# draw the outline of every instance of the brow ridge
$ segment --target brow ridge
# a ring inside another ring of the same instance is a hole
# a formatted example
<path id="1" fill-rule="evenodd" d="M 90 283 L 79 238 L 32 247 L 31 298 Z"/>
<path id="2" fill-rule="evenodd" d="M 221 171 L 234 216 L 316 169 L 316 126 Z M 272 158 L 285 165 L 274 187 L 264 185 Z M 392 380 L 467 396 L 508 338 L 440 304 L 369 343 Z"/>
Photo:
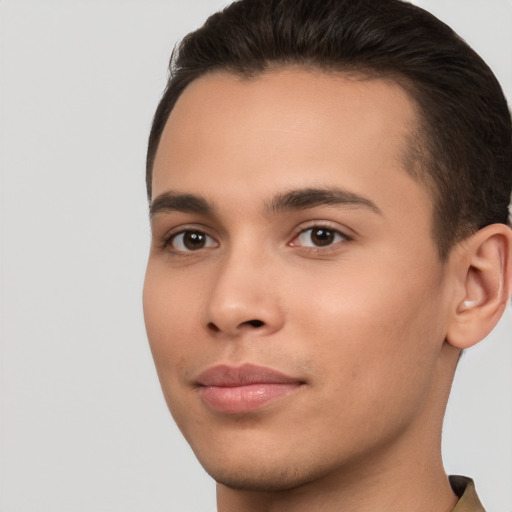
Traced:
<path id="1" fill-rule="evenodd" d="M 340 188 L 332 187 L 320 187 L 318 188 L 308 188 L 292 190 L 277 195 L 268 202 L 266 206 L 270 212 L 276 213 L 313 208 L 317 206 L 328 205 L 342 205 L 356 207 L 360 207 L 371 210 L 375 213 L 382 215 L 382 213 L 375 203 L 369 199 L 352 192 Z"/>
<path id="2" fill-rule="evenodd" d="M 273 214 L 282 213 L 295 210 L 303 210 L 323 205 L 344 206 L 368 209 L 373 212 L 382 215 L 380 209 L 369 199 L 344 189 L 333 187 L 326 187 L 295 189 L 278 194 L 265 204 L 266 210 Z M 155 198 L 150 205 L 150 218 L 159 213 L 176 211 L 186 213 L 197 213 L 205 215 L 212 214 L 215 209 L 212 203 L 203 197 L 189 193 L 165 192 Z"/>
<path id="3" fill-rule="evenodd" d="M 194 194 L 170 192 L 164 192 L 158 196 L 151 202 L 150 209 L 150 218 L 159 213 L 176 211 L 175 212 L 207 214 L 211 214 L 214 209 L 214 206 L 204 198 Z"/>

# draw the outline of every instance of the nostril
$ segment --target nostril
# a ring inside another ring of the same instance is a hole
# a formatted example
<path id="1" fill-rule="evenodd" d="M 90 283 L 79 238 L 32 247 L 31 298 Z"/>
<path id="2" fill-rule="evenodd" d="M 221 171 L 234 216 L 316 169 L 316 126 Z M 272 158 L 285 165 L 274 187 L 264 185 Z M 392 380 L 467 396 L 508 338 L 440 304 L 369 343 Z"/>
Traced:
<path id="1" fill-rule="evenodd" d="M 264 326 L 266 322 L 256 319 L 250 320 L 242 322 L 237 326 L 233 325 L 232 327 L 238 329 L 244 330 L 244 328 L 260 328 Z M 218 326 L 214 322 L 209 322 L 205 327 L 212 333 L 219 333 L 223 331 L 228 332 L 230 331 L 230 327 L 228 326 L 224 329 Z"/>
<path id="2" fill-rule="evenodd" d="M 210 322 L 207 326 L 208 329 L 214 332 L 219 332 L 220 330 L 214 323 Z"/>
<path id="3" fill-rule="evenodd" d="M 258 328 L 258 327 L 262 327 L 264 324 L 264 322 L 256 319 L 257 320 L 252 320 L 245 322 L 244 323 L 252 326 Z"/>

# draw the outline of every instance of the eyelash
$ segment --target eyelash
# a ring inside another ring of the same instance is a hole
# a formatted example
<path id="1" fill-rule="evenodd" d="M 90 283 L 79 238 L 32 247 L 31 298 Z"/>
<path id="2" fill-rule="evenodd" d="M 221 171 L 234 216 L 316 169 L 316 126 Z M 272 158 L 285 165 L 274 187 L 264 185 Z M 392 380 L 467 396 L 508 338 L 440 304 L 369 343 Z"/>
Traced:
<path id="1" fill-rule="evenodd" d="M 353 238 L 342 231 L 332 226 L 326 222 L 317 222 L 316 224 L 310 225 L 299 230 L 299 231 L 288 245 L 294 247 L 299 247 L 308 250 L 321 251 L 334 250 L 339 243 L 351 241 Z M 313 244 L 309 246 L 307 245 L 296 245 L 294 242 L 307 233 L 311 231 L 310 238 L 315 230 L 327 232 L 334 238 L 325 245 L 317 245 Z"/>
<path id="2" fill-rule="evenodd" d="M 219 245 L 214 238 L 209 235 L 204 231 L 199 229 L 185 229 L 183 230 L 172 234 L 168 236 L 164 239 L 163 248 L 169 248 L 174 254 L 183 255 L 187 255 L 194 252 L 198 251 L 200 249 L 206 249 L 213 248 Z M 205 242 L 206 246 L 203 246 L 196 249 L 178 249 L 173 246 L 173 242 L 181 237 L 182 237 L 181 245 L 185 246 L 186 243 L 183 238 L 186 234 L 193 235 L 198 235 L 203 237 L 207 240 Z M 211 241 L 215 241 L 212 246 Z"/>
<path id="3" fill-rule="evenodd" d="M 345 233 L 331 226 L 326 222 L 321 223 L 319 222 L 303 228 L 298 231 L 287 245 L 291 247 L 295 247 L 318 252 L 332 250 L 340 243 L 351 241 L 353 238 Z M 202 249 L 208 249 L 218 247 L 219 243 L 212 237 L 202 230 L 190 228 L 168 235 L 163 241 L 162 248 L 168 248 L 174 254 L 180 256 L 188 256 Z M 313 235 L 314 230 L 327 232 L 328 236 L 332 237 L 332 241 L 328 239 L 326 245 L 298 245 L 295 241 L 309 232 Z M 205 245 L 196 249 L 186 248 L 186 243 L 183 237 L 188 234 L 205 237 Z M 178 237 L 182 237 L 180 245 L 184 248 L 177 248 L 173 247 L 173 242 L 180 238 Z"/>

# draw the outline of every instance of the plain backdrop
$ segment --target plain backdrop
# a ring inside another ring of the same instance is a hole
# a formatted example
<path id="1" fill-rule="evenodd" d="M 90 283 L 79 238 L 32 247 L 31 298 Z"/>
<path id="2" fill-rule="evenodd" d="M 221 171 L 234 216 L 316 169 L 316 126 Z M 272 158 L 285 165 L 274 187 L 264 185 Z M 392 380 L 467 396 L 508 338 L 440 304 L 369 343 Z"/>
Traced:
<path id="1" fill-rule="evenodd" d="M 141 308 L 141 291 L 149 240 L 144 175 L 146 141 L 153 112 L 165 84 L 168 59 L 175 42 L 225 3 L 220 0 L 0 0 L 0 242 L 1 246 L 0 477 L 0 512 L 112 512 L 215 511 L 214 485 L 195 460 L 172 421 L 163 401 L 146 341 Z M 446 418 L 444 452 L 447 472 L 474 476 L 480 495 L 490 512 L 512 512 L 512 314 L 510 309 L 496 331 L 485 341 L 464 355 L 456 379 Z M 420 4 L 453 26 L 487 60 L 500 79 L 508 97 L 512 99 L 512 3 L 508 0 L 417 0 Z"/>

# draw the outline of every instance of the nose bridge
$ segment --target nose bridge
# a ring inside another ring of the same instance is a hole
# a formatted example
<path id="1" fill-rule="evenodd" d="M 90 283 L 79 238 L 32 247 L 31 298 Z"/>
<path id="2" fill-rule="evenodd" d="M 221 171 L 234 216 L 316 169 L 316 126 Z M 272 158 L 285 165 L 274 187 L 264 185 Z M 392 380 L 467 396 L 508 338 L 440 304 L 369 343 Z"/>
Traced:
<path id="1" fill-rule="evenodd" d="M 271 286 L 274 259 L 260 246 L 255 246 L 254 242 L 241 240 L 230 248 L 218 268 L 218 273 L 213 282 L 206 310 L 206 324 L 210 329 L 232 335 L 236 335 L 247 330 L 258 329 L 267 333 L 279 329 L 282 325 L 282 312 L 279 304 L 277 283 Z"/>

